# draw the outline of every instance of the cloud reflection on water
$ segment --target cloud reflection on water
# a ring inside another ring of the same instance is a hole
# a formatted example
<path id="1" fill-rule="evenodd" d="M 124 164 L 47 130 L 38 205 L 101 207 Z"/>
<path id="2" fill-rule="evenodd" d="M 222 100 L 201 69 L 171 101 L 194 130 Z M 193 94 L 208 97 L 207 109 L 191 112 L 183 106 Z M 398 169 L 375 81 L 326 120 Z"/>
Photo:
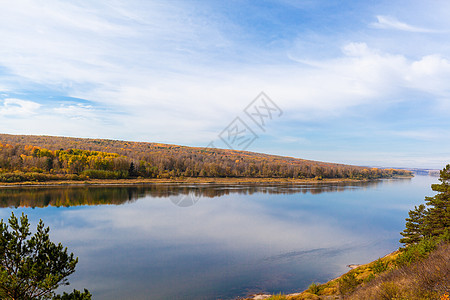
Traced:
<path id="1" fill-rule="evenodd" d="M 201 195 L 200 200 L 195 206 L 187 208 L 176 207 L 170 200 L 170 195 L 192 191 L 192 187 L 167 186 L 55 189 L 23 189 L 23 198 L 18 191 L 9 190 L 0 194 L 0 202 L 2 206 L 30 205 L 32 195 L 36 195 L 35 207 L 73 202 L 76 206 L 59 208 L 48 206 L 42 209 L 18 208 L 29 214 L 32 221 L 41 218 L 50 226 L 52 239 L 60 241 L 81 258 L 76 273 L 72 276 L 70 289 L 88 287 L 97 299 L 127 299 L 131 290 L 135 299 L 165 299 L 183 295 L 180 299 L 199 298 L 209 299 L 242 295 L 246 292 L 271 291 L 290 291 L 303 288 L 313 281 L 324 281 L 346 271 L 346 264 L 366 262 L 395 249 L 398 232 L 403 224 L 402 207 L 409 207 L 424 198 L 409 180 L 392 183 L 383 181 L 373 183 L 305 186 L 208 186 L 196 188 Z M 420 186 L 423 191 L 428 182 L 424 181 Z M 2 215 L 5 219 L 8 210 L 3 208 Z M 416 200 L 409 199 L 412 193 L 416 195 Z M 112 205 L 102 205 L 109 201 Z"/>

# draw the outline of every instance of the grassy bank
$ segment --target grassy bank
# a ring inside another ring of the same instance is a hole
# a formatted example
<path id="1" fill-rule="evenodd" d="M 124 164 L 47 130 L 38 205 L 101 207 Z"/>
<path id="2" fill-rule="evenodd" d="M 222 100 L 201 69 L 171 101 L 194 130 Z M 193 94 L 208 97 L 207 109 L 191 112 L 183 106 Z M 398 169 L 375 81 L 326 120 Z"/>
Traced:
<path id="1" fill-rule="evenodd" d="M 293 294 L 252 297 L 247 299 L 292 300 L 300 300 L 341 299 L 358 300 L 362 299 L 423 300 L 435 299 L 442 300 L 448 300 L 450 295 L 450 243 L 447 238 L 427 239 L 416 245 L 401 251 L 397 251 L 370 263 L 356 267 L 343 275 L 324 284 L 312 283 L 308 289 L 300 293 Z"/>

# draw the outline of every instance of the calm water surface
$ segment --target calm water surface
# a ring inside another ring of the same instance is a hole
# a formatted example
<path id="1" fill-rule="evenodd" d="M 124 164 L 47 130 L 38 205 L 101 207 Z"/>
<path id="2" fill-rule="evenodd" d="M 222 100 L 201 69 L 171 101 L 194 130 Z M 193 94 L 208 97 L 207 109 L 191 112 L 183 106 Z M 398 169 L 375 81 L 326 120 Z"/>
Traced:
<path id="1" fill-rule="evenodd" d="M 404 227 L 404 220 L 409 210 L 422 202 L 426 195 L 433 195 L 429 185 L 437 181 L 436 177 L 418 176 L 412 179 L 385 180 L 367 183 L 280 185 L 211 185 L 189 186 L 163 185 L 116 187 L 30 188 L 0 188 L 0 217 L 7 220 L 11 212 L 28 214 L 33 228 L 40 218 L 50 227 L 52 240 L 62 243 L 80 259 L 76 272 L 70 278 L 71 285 L 65 290 L 89 288 L 95 299 L 231 299 L 257 292 L 288 293 L 305 289 L 312 282 L 325 282 L 347 271 L 348 264 L 369 262 L 398 248 L 399 233 Z M 190 207 L 178 207 L 173 202 L 187 194 L 199 196 L 199 201 Z"/>

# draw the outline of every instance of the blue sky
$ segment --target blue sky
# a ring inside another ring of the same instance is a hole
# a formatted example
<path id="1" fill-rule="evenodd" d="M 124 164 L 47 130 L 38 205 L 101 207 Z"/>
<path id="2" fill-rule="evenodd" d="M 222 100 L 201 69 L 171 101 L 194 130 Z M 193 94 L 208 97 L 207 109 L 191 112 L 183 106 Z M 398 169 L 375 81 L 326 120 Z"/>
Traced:
<path id="1" fill-rule="evenodd" d="M 326 161 L 375 166 L 441 168 L 450 161 L 450 3 L 446 1 L 183 1 L 14 1 L 0 0 L 0 132 L 15 134 L 40 134 L 170 143 L 203 147 L 214 141 L 217 147 L 226 147 L 218 136 L 237 116 L 259 136 L 246 150 Z M 243 113 L 245 108 L 263 90 L 282 111 L 282 115 L 267 122 L 264 132 Z"/>

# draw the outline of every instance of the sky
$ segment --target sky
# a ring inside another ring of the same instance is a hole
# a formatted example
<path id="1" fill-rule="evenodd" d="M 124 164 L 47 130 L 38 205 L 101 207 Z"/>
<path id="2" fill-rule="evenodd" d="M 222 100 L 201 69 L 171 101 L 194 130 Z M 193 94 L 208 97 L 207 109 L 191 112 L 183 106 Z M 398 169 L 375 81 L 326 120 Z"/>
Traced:
<path id="1" fill-rule="evenodd" d="M 165 143 L 200 147 L 213 146 L 363 166 L 441 168 L 450 161 L 450 1 L 334 1 L 328 0 L 230 1 L 134 1 L 109 1 L 0 0 L 0 133 L 51 135 Z M 235 143 L 237 134 L 244 131 L 252 137 L 249 142 Z"/>

